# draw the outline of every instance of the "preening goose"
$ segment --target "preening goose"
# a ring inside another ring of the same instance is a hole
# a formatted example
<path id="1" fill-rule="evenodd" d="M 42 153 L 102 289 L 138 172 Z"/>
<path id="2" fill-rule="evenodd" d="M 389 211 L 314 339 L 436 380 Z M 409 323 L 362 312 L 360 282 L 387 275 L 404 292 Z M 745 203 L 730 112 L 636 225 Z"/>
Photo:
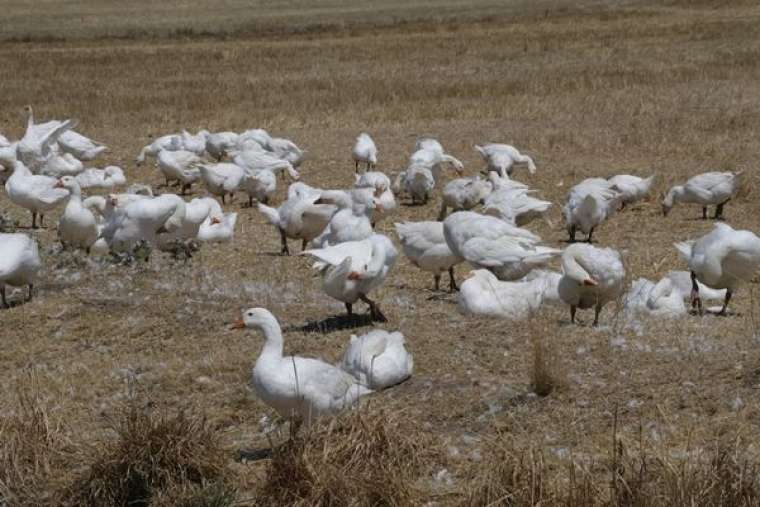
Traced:
<path id="1" fill-rule="evenodd" d="M 374 194 L 380 204 L 380 208 L 375 208 L 371 218 L 373 226 L 389 216 L 396 210 L 397 204 L 390 179 L 384 173 L 375 171 L 366 171 L 360 175 L 356 175 L 354 188 L 370 188 L 374 190 Z"/>
<path id="2" fill-rule="evenodd" d="M 714 219 L 721 219 L 724 205 L 736 195 L 740 187 L 742 172 L 708 172 L 690 178 L 685 184 L 672 187 L 666 195 L 662 203 L 663 214 L 667 215 L 676 203 L 694 203 L 702 205 L 702 218 L 707 220 L 707 206 L 716 205 Z"/>
<path id="3" fill-rule="evenodd" d="M 464 167 L 461 161 L 454 157 L 444 152 L 443 148 L 437 140 L 429 138 L 418 140 L 416 147 L 416 151 L 409 157 L 408 167 L 418 166 L 422 166 L 429 169 L 436 183 L 442 178 L 442 172 L 444 165 L 449 165 L 455 169 L 456 173 L 461 175 Z"/>
<path id="4" fill-rule="evenodd" d="M 505 282 L 500 280 L 490 271 L 483 269 L 478 269 L 470 272 L 462 284 L 458 297 L 459 308 L 464 314 L 482 315 L 513 320 L 523 320 L 536 313 L 544 302 L 544 295 L 549 280 L 541 277 L 526 281 Z"/>
<path id="5" fill-rule="evenodd" d="M 37 228 L 36 217 L 40 214 L 40 226 L 44 226 L 44 214 L 61 204 L 68 196 L 69 192 L 62 188 L 55 188 L 58 180 L 47 176 L 33 175 L 21 161 L 16 161 L 13 173 L 5 184 L 5 189 L 10 200 L 15 204 L 29 210 L 32 214 L 32 228 Z"/>
<path id="6" fill-rule="evenodd" d="M 185 130 L 183 130 L 180 135 L 183 150 L 191 152 L 199 156 L 205 155 L 205 153 L 208 137 L 211 134 L 206 130 L 200 130 L 197 134 L 193 135 Z"/>
<path id="7" fill-rule="evenodd" d="M 434 273 L 434 290 L 439 291 L 441 274 L 448 271 L 451 291 L 457 290 L 454 272 L 454 267 L 465 260 L 461 257 L 453 254 L 445 239 L 442 222 L 425 221 L 427 222 L 407 222 L 394 224 L 398 236 L 404 253 L 411 263 L 424 271 Z"/>
<path id="8" fill-rule="evenodd" d="M 252 385 L 258 397 L 265 403 L 277 411 L 280 416 L 291 421 L 296 425 L 303 423 L 309 424 L 319 416 L 336 413 L 357 403 L 359 397 L 373 392 L 351 375 L 337 367 L 316 359 L 294 356 L 283 356 L 283 338 L 281 329 L 277 320 L 268 310 L 261 308 L 251 308 L 244 311 L 241 319 L 234 324 L 233 328 L 243 328 L 256 329 L 262 332 L 265 338 L 264 345 L 252 371 Z"/>
<path id="9" fill-rule="evenodd" d="M 511 176 L 515 164 L 527 164 L 528 169 L 531 174 L 535 173 L 536 167 L 531 157 L 522 154 L 513 146 L 505 144 L 492 143 L 480 146 L 478 144 L 473 147 L 478 151 L 486 163 L 488 171 L 494 171 L 502 177 L 506 177 Z"/>
<path id="10" fill-rule="evenodd" d="M 56 154 L 52 154 L 39 169 L 38 173 L 40 174 L 57 178 L 68 175 L 75 176 L 81 173 L 85 170 L 82 162 L 69 153 L 66 153 L 62 155 Z"/>
<path id="11" fill-rule="evenodd" d="M 181 227 L 185 217 L 186 209 L 185 203 L 179 196 L 172 194 L 164 194 L 157 197 L 134 196 L 128 204 L 122 206 L 118 201 L 119 197 L 110 194 L 107 200 L 107 208 L 106 213 L 108 217 L 101 234 L 113 252 L 130 252 L 141 240 L 153 245 L 159 245 L 158 235 L 163 232 L 173 232 Z"/>
<path id="12" fill-rule="evenodd" d="M 320 198 L 321 203 L 335 204 L 338 208 L 338 212 L 334 213 L 323 233 L 314 240 L 314 245 L 321 248 L 349 241 L 359 241 L 370 237 L 374 232 L 371 218 L 376 210 L 383 211 L 378 199 L 374 197 L 374 190 L 370 188 L 356 188 L 349 191 L 323 191 Z"/>
<path id="13" fill-rule="evenodd" d="M 549 201 L 544 201 L 531 196 L 530 191 L 525 185 L 501 177 L 495 172 L 490 172 L 489 176 L 494 189 L 484 200 L 483 214 L 493 216 L 522 227 L 538 218 L 546 219 L 546 214 L 552 205 Z"/>
<path id="14" fill-rule="evenodd" d="M 99 155 L 108 149 L 106 146 L 91 139 L 72 130 L 67 130 L 60 135 L 57 141 L 58 145 L 63 152 L 68 153 L 75 157 L 81 161 L 90 161 L 94 159 Z"/>
<path id="15" fill-rule="evenodd" d="M 576 230 L 580 229 L 587 237 L 587 241 L 591 243 L 594 230 L 607 219 L 612 216 L 620 206 L 622 197 L 620 193 L 613 189 L 611 184 L 603 178 L 589 178 L 574 186 L 570 191 L 563 209 L 563 213 L 571 243 L 575 240 Z"/>
<path id="16" fill-rule="evenodd" d="M 760 266 L 760 237 L 748 230 L 736 230 L 724 223 L 716 223 L 712 231 L 695 241 L 674 244 L 687 263 L 691 272 L 692 286 L 691 301 L 692 307 L 696 306 L 701 314 L 702 308 L 698 281 L 713 289 L 726 289 L 724 304 L 719 314 L 724 316 L 733 293 L 741 284 L 751 280 Z"/>
<path id="17" fill-rule="evenodd" d="M 366 170 L 370 172 L 377 163 L 377 149 L 373 139 L 366 133 L 361 133 L 356 139 L 356 141 L 352 150 L 352 157 L 355 162 L 355 169 L 357 174 L 359 170 L 359 164 L 362 163 L 366 164 Z"/>
<path id="18" fill-rule="evenodd" d="M 642 277 L 633 282 L 631 288 L 624 296 L 624 307 L 630 314 L 648 315 L 665 318 L 677 318 L 685 315 L 687 311 L 681 294 L 670 278 L 666 277 L 655 283 Z"/>
<path id="19" fill-rule="evenodd" d="M 249 169 L 245 169 L 243 179 L 240 186 L 245 190 L 248 195 L 248 201 L 249 207 L 253 207 L 253 201 L 269 204 L 271 198 L 274 194 L 276 190 L 276 183 L 277 179 L 275 174 L 272 170 L 264 169 L 253 171 Z"/>
<path id="20" fill-rule="evenodd" d="M 493 184 L 488 181 L 481 180 L 479 176 L 474 178 L 458 178 L 453 180 L 446 184 L 443 190 L 443 197 L 438 220 L 442 221 L 446 218 L 447 209 L 450 208 L 454 211 L 470 210 L 480 204 L 483 204 L 485 200 L 493 190 Z"/>
<path id="21" fill-rule="evenodd" d="M 352 316 L 352 306 L 356 301 L 361 300 L 370 306 L 371 319 L 381 321 L 386 320 L 377 303 L 367 297 L 372 290 L 382 284 L 396 260 L 397 252 L 390 239 L 383 235 L 376 234 L 364 240 L 347 242 L 321 249 L 305 250 L 300 254 L 314 256 L 317 260 L 313 267 L 321 272 L 323 280 L 323 289 L 327 295 L 345 303 L 348 314 Z"/>
<path id="22" fill-rule="evenodd" d="M 655 175 L 644 178 L 632 175 L 617 175 L 608 179 L 612 189 L 620 193 L 620 200 L 623 207 L 629 204 L 632 204 L 646 198 L 650 191 L 655 179 Z"/>
<path id="23" fill-rule="evenodd" d="M 63 245 L 84 249 L 89 254 L 91 247 L 99 237 L 99 231 L 97 221 L 92 211 L 83 205 L 80 186 L 77 180 L 71 176 L 63 176 L 55 186 L 65 189 L 69 192 L 68 201 L 58 223 L 58 237 Z"/>
<path id="24" fill-rule="evenodd" d="M 227 155 L 229 151 L 235 149 L 239 135 L 236 132 L 218 132 L 209 134 L 206 140 L 206 152 L 220 161 Z"/>
<path id="25" fill-rule="evenodd" d="M 87 189 L 92 188 L 112 190 L 114 187 L 124 185 L 127 181 L 122 169 L 116 166 L 108 166 L 103 169 L 90 168 L 77 175 L 76 179 L 79 184 L 81 189 Z"/>
<path id="26" fill-rule="evenodd" d="M 300 174 L 288 160 L 277 157 L 275 154 L 266 151 L 258 150 L 245 150 L 241 151 L 235 151 L 230 153 L 233 158 L 233 162 L 249 172 L 254 173 L 260 170 L 267 170 L 271 171 L 275 174 L 285 172 L 289 175 L 291 179 L 296 180 L 300 179 Z"/>
<path id="27" fill-rule="evenodd" d="M 156 139 L 149 144 L 143 147 L 136 159 L 137 165 L 140 166 L 145 160 L 147 156 L 155 157 L 163 150 L 174 151 L 183 149 L 183 144 L 181 136 L 176 134 L 171 134 L 162 136 Z"/>
<path id="28" fill-rule="evenodd" d="M 26 130 L 24 135 L 16 146 L 16 155 L 19 161 L 23 163 L 32 173 L 37 173 L 43 168 L 50 158 L 56 155 L 53 147 L 63 133 L 72 128 L 74 124 L 73 120 L 59 121 L 52 121 L 42 124 L 35 124 L 33 118 L 31 107 L 27 106 L 28 121 Z"/>
<path id="29" fill-rule="evenodd" d="M 411 377 L 413 369 L 413 356 L 406 350 L 404 335 L 399 332 L 390 333 L 384 330 L 376 329 L 359 337 L 352 335 L 348 346 L 340 363 L 341 368 L 358 379 L 361 384 L 366 386 L 373 390 L 382 390 L 398 384 Z"/>
<path id="30" fill-rule="evenodd" d="M 601 249 L 588 244 L 574 244 L 567 247 L 562 254 L 562 265 L 563 275 L 559 283 L 558 290 L 560 297 L 564 303 L 570 306 L 571 322 L 575 323 L 576 308 L 584 309 L 593 307 L 595 309 L 594 326 L 598 325 L 600 312 L 607 303 L 616 299 L 622 294 L 625 271 L 619 253 L 615 250 L 607 248 Z"/>
<path id="31" fill-rule="evenodd" d="M 238 191 L 244 176 L 244 170 L 236 164 L 230 163 L 218 163 L 216 164 L 199 164 L 201 178 L 207 190 L 213 195 L 219 196 L 223 204 L 225 203 L 225 197 L 228 193 L 233 196 L 236 191 Z"/>
<path id="32" fill-rule="evenodd" d="M 19 286 L 28 285 L 28 296 L 26 301 L 31 301 L 33 293 L 33 286 L 42 263 L 39 254 L 36 240 L 26 234 L 16 233 L 8 234 L 0 233 L 0 294 L 4 308 L 9 307 L 6 297 L 6 285 L 18 287 Z"/>
<path id="33" fill-rule="evenodd" d="M 690 301 L 691 299 L 693 284 L 690 271 L 680 271 L 677 270 L 668 272 L 666 276 L 671 280 L 674 286 L 684 301 Z M 722 302 L 725 298 L 726 293 L 726 289 L 712 289 L 697 281 L 699 296 L 702 301 L 718 300 Z"/>
<path id="34" fill-rule="evenodd" d="M 200 173 L 199 166 L 204 162 L 198 155 L 191 151 L 185 150 L 161 150 L 157 155 L 157 164 L 159 169 L 165 177 L 167 188 L 172 181 L 178 181 L 181 186 L 181 194 L 184 194 L 191 186 L 194 183 L 200 179 Z"/>
<path id="35" fill-rule="evenodd" d="M 276 156 L 281 159 L 289 162 L 294 168 L 298 168 L 305 159 L 306 152 L 298 147 L 294 142 L 288 139 L 280 138 L 270 138 L 267 148 Z"/>

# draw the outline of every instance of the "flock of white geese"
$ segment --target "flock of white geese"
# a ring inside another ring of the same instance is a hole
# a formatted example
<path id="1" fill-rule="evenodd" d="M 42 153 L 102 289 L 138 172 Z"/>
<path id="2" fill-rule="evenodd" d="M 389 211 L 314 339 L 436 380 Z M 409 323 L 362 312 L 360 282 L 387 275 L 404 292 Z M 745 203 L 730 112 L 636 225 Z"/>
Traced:
<path id="1" fill-rule="evenodd" d="M 622 299 L 628 312 L 674 318 L 687 314 L 686 302 L 702 313 L 702 299 L 722 298 L 724 315 L 735 288 L 752 277 L 760 264 L 760 237 L 718 221 L 706 236 L 674 245 L 688 264 L 689 271 L 673 271 L 658 282 L 638 278 L 626 293 L 624 264 L 617 250 L 592 246 L 593 232 L 611 217 L 648 195 L 654 178 L 629 175 L 585 179 L 571 188 L 562 209 L 571 245 L 562 250 L 544 245 L 540 237 L 526 228 L 533 220 L 545 220 L 552 204 L 537 197 L 535 191 L 510 177 L 518 166 L 536 172 L 534 161 L 509 144 L 475 145 L 485 163 L 486 178 L 462 176 L 464 165 L 433 138 L 418 139 L 405 170 L 391 176 L 377 170 L 378 152 L 371 135 L 360 133 L 352 150 L 356 173 L 351 189 L 320 189 L 298 181 L 306 153 L 288 139 L 272 137 L 267 131 L 178 133 L 159 137 L 139 152 L 137 164 L 153 158 L 168 187 L 176 183 L 179 192 L 153 195 L 150 186 L 137 184 L 116 192 L 128 183 L 120 167 L 88 167 L 108 148 L 75 131 L 73 120 L 36 123 L 30 106 L 25 136 L 12 142 L 0 134 L 0 173 L 9 202 L 31 212 L 31 227 L 44 226 L 44 214 L 64 206 L 56 230 L 63 247 L 85 250 L 90 255 L 130 252 L 144 242 L 158 249 L 175 242 L 227 242 L 234 238 L 237 213 L 224 211 L 227 197 L 243 191 L 280 236 L 283 256 L 290 253 L 288 240 L 301 241 L 301 254 L 312 257 L 326 295 L 344 303 L 349 316 L 359 300 L 368 306 L 371 320 L 387 320 L 372 292 L 384 283 L 399 253 L 392 239 L 374 231 L 377 223 L 392 216 L 402 198 L 424 206 L 442 185 L 442 204 L 435 220 L 394 224 L 402 252 L 414 266 L 432 275 L 436 292 L 445 273 L 463 312 L 515 320 L 527 318 L 546 303 L 567 305 L 574 324 L 577 309 L 594 308 L 594 326 L 607 302 Z M 412 375 L 413 362 L 401 333 L 378 330 L 351 339 L 340 365 L 301 357 L 283 357 L 283 337 L 277 320 L 266 308 L 246 309 L 234 327 L 259 329 L 267 338 L 253 370 L 253 384 L 259 397 L 286 419 L 309 422 L 314 416 L 343 409 L 366 394 L 398 384 Z M 0 293 L 4 307 L 9 307 L 5 286 L 28 287 L 27 300 L 31 300 L 35 281 L 42 264 L 36 239 L 25 233 L 0 233 Z M 698 175 L 669 190 L 661 205 L 665 215 L 677 203 L 699 204 L 706 219 L 708 206 L 715 206 L 715 219 L 721 219 L 724 207 L 738 192 L 741 173 L 711 172 Z M 272 201 L 279 180 L 291 178 L 286 199 L 274 208 Z M 207 195 L 187 201 L 183 195 L 195 185 L 203 185 Z M 466 263 L 473 269 L 458 287 L 455 266 Z M 546 267 L 555 258 L 560 256 L 562 272 L 553 272 Z M 444 183 L 446 171 L 456 172 L 456 178 Z M 578 231 L 586 236 L 586 243 L 575 243 Z"/>

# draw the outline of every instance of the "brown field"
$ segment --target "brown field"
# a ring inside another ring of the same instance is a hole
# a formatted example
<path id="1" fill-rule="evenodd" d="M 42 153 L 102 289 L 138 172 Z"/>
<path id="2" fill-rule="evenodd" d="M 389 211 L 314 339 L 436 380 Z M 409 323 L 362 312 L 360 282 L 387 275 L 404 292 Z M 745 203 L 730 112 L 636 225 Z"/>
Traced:
<path id="1" fill-rule="evenodd" d="M 369 398 L 359 413 L 321 426 L 268 459 L 240 462 L 237 451 L 286 442 L 287 430 L 265 436 L 259 420 L 274 414 L 253 395 L 247 381 L 262 338 L 226 329 L 244 307 L 263 306 L 272 310 L 285 328 L 286 352 L 337 360 L 350 336 L 370 327 L 314 332 L 314 325 L 343 313 L 342 305 L 325 297 L 307 258 L 277 256 L 280 238 L 262 217 L 239 200 L 225 207 L 240 212 L 234 243 L 206 247 L 186 265 L 157 252 L 146 265 L 121 266 L 51 253 L 56 242 L 55 216 L 46 217 L 47 230 L 31 231 L 41 244 L 45 265 L 34 301 L 0 312 L 0 504 L 96 503 L 98 479 L 109 488 L 129 473 L 118 462 L 136 463 L 175 434 L 188 437 L 165 461 L 190 463 L 154 481 L 153 505 L 199 505 L 194 488 L 210 490 L 218 505 L 284 504 L 577 505 L 757 505 L 760 425 L 757 285 L 749 284 L 733 297 L 730 317 L 693 316 L 628 328 L 613 304 L 603 310 L 601 328 L 590 328 L 591 315 L 581 313 L 581 326 L 570 326 L 567 308 L 547 307 L 529 321 L 514 323 L 460 315 L 453 295 L 432 292 L 432 276 L 419 272 L 402 256 L 377 296 L 390 321 L 383 328 L 403 331 L 416 360 L 412 380 Z M 230 10 L 218 13 L 211 2 L 171 2 L 146 13 L 148 2 L 129 2 L 133 10 L 121 11 L 105 2 L 80 0 L 39 4 L 13 0 L 1 19 L 0 132 L 17 139 L 23 132 L 22 106 L 33 103 L 38 118 L 77 118 L 80 131 L 112 147 L 103 161 L 124 166 L 128 179 L 157 185 L 164 180 L 151 164 L 137 169 L 133 158 L 152 136 L 188 129 L 233 130 L 261 127 L 309 149 L 302 179 L 315 187 L 346 187 L 353 183 L 352 141 L 359 131 L 369 130 L 379 146 L 381 171 L 401 170 L 418 135 L 432 134 L 475 175 L 482 167 L 474 142 L 509 142 L 535 156 L 538 173 L 515 175 L 556 204 L 552 224 L 530 225 L 550 245 L 563 246 L 566 235 L 559 210 L 568 188 L 583 177 L 658 173 L 654 199 L 618 214 L 594 234 L 598 244 L 620 249 L 630 281 L 686 268 L 671 243 L 700 236 L 712 227 L 695 207 L 679 206 L 663 219 L 657 196 L 677 181 L 716 168 L 745 170 L 745 188 L 724 214 L 731 226 L 759 230 L 760 205 L 755 201 L 756 163 L 760 145 L 760 7 L 753 2 L 517 2 L 503 8 L 495 2 L 355 2 L 312 3 L 292 0 L 281 10 L 272 3 L 226 2 Z M 434 219 L 439 209 L 435 201 L 424 207 L 401 206 L 397 219 Z M 1 194 L 0 209 L 28 226 L 30 217 Z M 181 480 L 190 469 L 211 482 L 190 487 Z M 545 397 L 534 394 L 533 378 L 553 387 Z M 378 228 L 394 238 L 391 219 Z"/>

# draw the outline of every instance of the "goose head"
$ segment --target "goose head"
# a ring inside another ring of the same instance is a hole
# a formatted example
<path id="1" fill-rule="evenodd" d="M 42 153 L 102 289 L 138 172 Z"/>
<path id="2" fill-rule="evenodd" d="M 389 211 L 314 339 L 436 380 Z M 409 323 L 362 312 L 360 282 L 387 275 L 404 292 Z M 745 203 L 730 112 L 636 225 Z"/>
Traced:
<path id="1" fill-rule="evenodd" d="M 276 319 L 267 309 L 254 307 L 243 311 L 241 318 L 231 325 L 231 329 L 258 329 L 262 330 L 277 323 Z"/>
<path id="2" fill-rule="evenodd" d="M 76 195 L 81 195 L 81 189 L 80 185 L 76 179 L 72 176 L 67 175 L 62 177 L 55 183 L 54 188 L 62 188 L 68 190 L 71 194 Z"/>

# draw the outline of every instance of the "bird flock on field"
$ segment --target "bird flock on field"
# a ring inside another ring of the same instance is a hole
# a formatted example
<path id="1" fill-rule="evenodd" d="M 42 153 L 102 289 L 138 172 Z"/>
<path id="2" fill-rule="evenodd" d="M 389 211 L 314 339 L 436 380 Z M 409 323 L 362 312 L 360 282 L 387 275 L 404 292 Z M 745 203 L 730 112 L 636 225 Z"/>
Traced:
<path id="1" fill-rule="evenodd" d="M 464 165 L 432 137 L 417 139 L 404 170 L 392 175 L 378 170 L 378 150 L 370 134 L 360 133 L 351 151 L 355 169 L 354 182 L 342 189 L 319 189 L 300 180 L 307 153 L 289 139 L 273 137 L 263 128 L 237 132 L 183 132 L 158 137 L 138 152 L 138 166 L 153 158 L 168 191 L 155 196 L 151 187 L 137 182 L 127 187 L 125 172 L 117 166 L 91 167 L 108 147 L 75 131 L 73 120 L 36 123 L 30 106 L 26 106 L 27 124 L 23 138 L 13 142 L 0 134 L 0 175 L 9 203 L 31 212 L 30 228 L 44 227 L 44 215 L 62 207 L 56 231 L 63 248 L 82 250 L 88 255 L 131 255 L 144 245 L 161 250 L 233 241 L 238 213 L 227 211 L 236 194 L 246 194 L 248 207 L 256 208 L 279 236 L 282 255 L 291 255 L 290 240 L 301 242 L 300 255 L 311 257 L 326 295 L 343 303 L 350 317 L 359 301 L 367 305 L 369 320 L 383 322 L 388 320 L 374 295 L 396 265 L 400 249 L 411 264 L 432 275 L 435 292 L 444 273 L 463 313 L 515 320 L 529 318 L 545 304 L 566 305 L 575 324 L 577 309 L 593 309 L 595 327 L 606 303 L 619 300 L 630 314 L 674 318 L 687 314 L 687 303 L 701 315 L 704 299 L 723 299 L 719 314 L 725 315 L 735 289 L 752 278 L 760 265 L 760 238 L 751 231 L 736 230 L 722 221 L 700 239 L 674 244 L 688 266 L 687 271 L 673 271 L 657 282 L 639 278 L 626 292 L 624 263 L 618 250 L 592 245 L 594 231 L 625 209 L 648 197 L 656 175 L 585 179 L 570 188 L 562 208 L 569 244 L 563 249 L 548 246 L 528 227 L 535 220 L 547 221 L 553 203 L 541 199 L 528 185 L 511 178 L 520 166 L 532 174 L 537 170 L 534 160 L 508 144 L 474 145 L 484 162 L 484 176 L 463 177 Z M 264 308 L 246 309 L 233 327 L 259 329 L 266 339 L 253 369 L 252 382 L 258 396 L 285 418 L 299 423 L 351 406 L 363 395 L 399 384 L 412 375 L 413 361 L 401 333 L 375 329 L 362 336 L 352 336 L 339 365 L 303 357 L 283 356 L 283 335 L 276 317 Z M 706 220 L 709 206 L 715 206 L 714 220 L 722 220 L 725 205 L 738 193 L 742 172 L 707 172 L 671 188 L 661 201 L 664 216 L 678 203 L 699 205 Z M 31 301 L 41 262 L 37 240 L 25 233 L 0 233 L 0 294 L 4 307 L 10 307 L 6 287 L 29 287 L 25 300 Z M 430 221 L 393 223 L 398 241 L 376 231 L 376 224 L 393 217 L 401 200 L 424 207 L 437 192 L 441 194 L 441 208 L 430 212 Z M 285 201 L 273 203 L 277 183 L 290 178 Z M 458 285 L 455 269 L 462 263 L 473 269 Z M 205 188 L 205 197 L 185 198 L 193 186 Z M 554 258 L 560 259 L 561 273 L 548 268 Z"/>

